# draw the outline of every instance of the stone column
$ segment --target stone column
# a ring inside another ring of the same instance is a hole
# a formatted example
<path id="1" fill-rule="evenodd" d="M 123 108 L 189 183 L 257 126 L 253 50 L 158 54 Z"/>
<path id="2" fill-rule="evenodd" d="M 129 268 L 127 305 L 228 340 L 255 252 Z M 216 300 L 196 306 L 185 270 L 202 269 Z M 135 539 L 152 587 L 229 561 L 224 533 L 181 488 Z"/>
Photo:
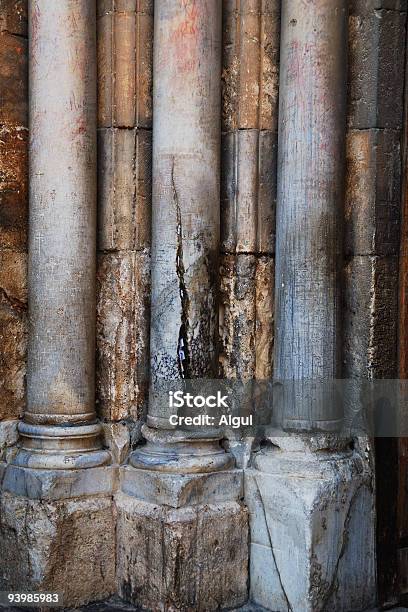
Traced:
<path id="1" fill-rule="evenodd" d="M 118 569 L 120 594 L 133 603 L 155 609 L 165 601 L 182 609 L 214 609 L 218 606 L 236 606 L 246 600 L 247 531 L 245 510 L 238 503 L 242 490 L 242 472 L 233 469 L 233 458 L 220 446 L 220 431 L 198 428 L 194 431 L 177 429 L 168 420 L 176 409 L 170 408 L 165 388 L 185 390 L 194 379 L 215 379 L 217 372 L 217 275 L 220 234 L 221 34 L 221 3 L 217 0 L 160 0 L 155 3 L 153 126 L 152 280 L 150 390 L 147 424 L 142 431 L 147 443 L 132 454 L 128 466 L 122 469 L 122 493 L 118 497 Z M 205 564 L 206 572 L 198 570 Z"/>
<path id="2" fill-rule="evenodd" d="M 78 1 L 51 3 L 44 0 L 31 2 L 29 19 L 30 31 L 30 58 L 29 71 L 30 93 L 30 209 L 29 232 L 29 316 L 30 320 L 27 377 L 27 409 L 20 427 L 21 449 L 15 460 L 15 464 L 36 468 L 86 467 L 104 464 L 109 460 L 108 452 L 101 450 L 100 425 L 96 423 L 94 400 L 95 276 L 96 224 L 96 100 L 95 17 L 92 3 Z"/>
<path id="3" fill-rule="evenodd" d="M 347 15 L 347 2 L 343 0 L 289 0 L 282 5 L 277 213 L 276 228 L 276 328 L 274 376 L 283 388 L 277 417 L 287 434 L 280 437 L 271 435 L 253 459 L 253 469 L 248 470 L 246 492 L 251 515 L 251 595 L 257 603 L 274 610 L 325 610 L 364 609 L 373 604 L 375 595 L 373 523 L 365 520 L 372 510 L 371 477 L 364 460 L 348 439 L 336 435 L 342 424 L 342 409 L 331 390 L 332 381 L 341 376 L 340 280 L 342 268 L 342 212 L 344 199 Z"/>
<path id="4" fill-rule="evenodd" d="M 94 401 L 96 206 L 96 28 L 95 3 L 88 0 L 31 0 L 29 8 L 29 39 L 30 135 L 29 158 L 30 199 L 29 248 L 29 335 L 27 381 L 27 408 L 20 426 L 19 452 L 7 467 L 2 484 L 0 542 L 2 553 L 0 572 L 2 589 L 59 592 L 63 595 L 63 605 L 71 607 L 109 596 L 114 588 L 114 533 L 112 503 L 113 470 L 104 466 L 110 462 L 110 453 L 102 448 L 101 427 L 96 420 Z"/>

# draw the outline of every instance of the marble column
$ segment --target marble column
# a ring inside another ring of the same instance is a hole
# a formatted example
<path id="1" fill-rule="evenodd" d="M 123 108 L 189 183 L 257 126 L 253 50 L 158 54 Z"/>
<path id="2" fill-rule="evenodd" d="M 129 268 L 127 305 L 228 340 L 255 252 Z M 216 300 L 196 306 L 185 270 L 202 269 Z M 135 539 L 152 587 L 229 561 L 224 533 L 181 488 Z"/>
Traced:
<path id="1" fill-rule="evenodd" d="M 234 459 L 220 444 L 222 433 L 216 427 L 191 429 L 176 427 L 169 418 L 178 411 L 170 406 L 167 390 L 199 390 L 201 380 L 215 380 L 217 373 L 217 313 L 218 257 L 220 236 L 221 44 L 221 2 L 217 0 L 157 0 L 154 8 L 153 121 L 152 286 L 150 365 L 150 391 L 147 424 L 141 429 L 146 442 L 131 454 L 128 466 L 121 469 L 121 492 L 116 499 L 118 510 L 118 573 L 121 596 L 135 604 L 157 609 L 165 601 L 182 609 L 214 609 L 219 606 L 233 607 L 245 601 L 247 572 L 247 514 L 239 502 L 242 492 L 242 472 L 234 468 Z M 234 544 L 228 549 L 217 545 L 224 540 Z M 217 560 L 213 554 L 214 545 L 218 547 Z"/>
<path id="2" fill-rule="evenodd" d="M 95 47 L 95 6 L 84 0 L 54 2 L 34 0 L 30 3 L 29 26 L 30 146 L 29 151 L 30 208 L 29 229 L 29 333 L 27 379 L 27 408 L 20 426 L 20 449 L 14 464 L 34 468 L 64 468 L 91 467 L 107 463 L 110 455 L 102 449 L 100 437 L 101 429 L 96 420 L 94 397 L 95 276 L 96 226 L 96 70 Z"/>
<path id="3" fill-rule="evenodd" d="M 255 602 L 271 610 L 340 610 L 364 609 L 373 605 L 375 598 L 374 526 L 371 470 L 355 442 L 339 434 L 342 426 L 342 403 L 336 398 L 334 381 L 341 377 L 341 324 L 342 224 L 344 193 L 347 69 L 347 2 L 343 0 L 288 0 L 282 4 L 281 32 L 279 141 L 276 234 L 275 310 L 276 322 L 274 377 L 279 385 L 279 396 L 274 398 L 275 416 L 282 428 L 281 435 L 271 432 L 260 451 L 254 455 L 251 468 L 246 473 L 246 490 L 251 522 L 251 595 Z"/>
<path id="4" fill-rule="evenodd" d="M 112 497 L 115 469 L 110 463 L 110 453 L 102 447 L 101 427 L 96 418 L 94 396 L 96 205 L 96 3 L 87 0 L 32 0 L 29 4 L 29 100 L 30 114 L 29 177 L 30 181 L 29 256 L 29 337 L 27 373 L 27 407 L 19 428 L 19 448 L 14 458 L 5 468 L 0 497 L 1 524 L 0 529 L 0 589 L 10 591 L 60 592 L 64 607 L 78 607 L 90 601 L 106 598 L 114 592 L 115 570 L 115 533 Z"/>

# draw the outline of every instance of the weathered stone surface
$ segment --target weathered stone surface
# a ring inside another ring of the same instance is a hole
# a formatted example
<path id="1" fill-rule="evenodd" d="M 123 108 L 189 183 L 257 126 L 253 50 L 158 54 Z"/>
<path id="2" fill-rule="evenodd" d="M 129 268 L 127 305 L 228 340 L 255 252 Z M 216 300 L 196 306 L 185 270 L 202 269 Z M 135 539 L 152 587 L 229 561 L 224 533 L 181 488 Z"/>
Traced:
<path id="1" fill-rule="evenodd" d="M 27 0 L 0 0 L 0 32 L 6 31 L 10 34 L 21 36 L 27 36 Z"/>
<path id="2" fill-rule="evenodd" d="M 34 500 L 43 500 L 50 501 L 89 496 L 110 494 L 116 489 L 118 480 L 118 466 L 106 466 L 89 468 L 65 469 L 32 469 L 28 467 L 22 467 L 13 463 L 7 466 L 3 476 L 2 489 L 14 495 Z M 65 455 L 68 459 L 72 457 Z"/>
<path id="3" fill-rule="evenodd" d="M 398 262 L 397 257 L 357 256 L 346 262 L 345 267 L 343 346 L 343 375 L 347 378 L 396 378 L 396 345 L 398 296 L 397 292 Z"/>
<path id="4" fill-rule="evenodd" d="M 98 122 L 100 127 L 151 127 L 152 119 L 152 72 L 153 50 L 153 3 L 149 0 L 142 0 L 141 2 L 129 1 L 115 2 L 105 1 L 98 4 Z"/>
<path id="5" fill-rule="evenodd" d="M 247 600 L 247 577 L 248 543 L 247 511 L 235 502 L 213 505 L 184 507 L 176 510 L 139 501 L 119 493 L 115 498 L 118 512 L 117 541 L 117 576 L 119 593 L 125 600 L 149 609 L 158 610 L 172 609 L 201 611 L 242 605 Z"/>
<path id="6" fill-rule="evenodd" d="M 256 377 L 262 379 L 270 378 L 272 373 L 273 329 L 274 262 L 272 258 L 239 254 L 241 255 L 223 255 L 221 259 L 220 276 L 221 287 L 220 294 L 220 334 L 221 348 L 219 357 L 221 376 L 225 378 L 251 379 Z"/>
<path id="7" fill-rule="evenodd" d="M 350 130 L 347 139 L 347 182 L 345 212 L 345 246 L 347 255 L 398 255 L 401 188 L 400 132 L 392 130 Z"/>
<path id="8" fill-rule="evenodd" d="M 8 461 L 11 457 L 11 450 L 16 443 L 18 439 L 18 435 L 17 428 L 18 420 L 2 420 L 0 423 L 0 461 Z M 0 475 L 0 483 L 2 482 L 2 478 Z"/>
<path id="9" fill-rule="evenodd" d="M 97 395 L 99 402 L 99 415 L 107 419 L 115 421 L 127 418 L 139 419 L 142 415 L 147 399 L 148 377 L 150 273 L 148 252 L 130 252 L 100 254 L 98 260 L 97 285 Z"/>
<path id="10" fill-rule="evenodd" d="M 104 251 L 115 250 L 140 250 L 146 248 L 150 245 L 151 218 L 151 132 L 147 130 L 136 129 L 128 130 L 111 128 L 98 130 L 98 248 Z"/>
<path id="11" fill-rule="evenodd" d="M 12 33 L 7 30 L 0 30 L 0 90 L 2 94 L 0 109 L 0 125 L 7 123 L 13 125 L 26 125 L 27 117 L 27 39 L 20 35 Z M 10 23 L 10 27 L 17 24 Z"/>
<path id="12" fill-rule="evenodd" d="M 0 420 L 7 418 L 12 419 L 21 416 L 24 408 L 25 396 L 25 379 L 27 330 L 26 313 L 27 304 L 26 285 L 26 254 L 0 250 Z"/>
<path id="13" fill-rule="evenodd" d="M 127 458 L 131 442 L 131 433 L 126 422 L 109 422 L 107 423 L 103 423 L 104 441 L 112 456 L 113 463 L 121 464 L 125 462 Z"/>
<path id="14" fill-rule="evenodd" d="M 230 501 L 240 501 L 243 497 L 243 471 L 236 469 L 224 470 L 216 472 L 200 473 L 168 473 L 136 468 L 128 466 L 123 466 L 120 471 L 121 491 L 144 502 L 177 508 L 185 506 L 194 506 L 198 504 L 212 504 Z"/>
<path id="15" fill-rule="evenodd" d="M 270 610 L 285 612 L 289 609 L 314 612 L 330 610 L 362 610 L 375 604 L 374 514 L 371 473 L 363 458 L 356 453 L 304 452 L 281 451 L 278 447 L 272 447 L 257 454 L 255 460 L 256 469 L 246 470 L 245 480 L 251 527 L 251 547 L 250 568 L 252 601 Z"/>
<path id="16" fill-rule="evenodd" d="M 223 131 L 254 128 L 277 131 L 277 112 L 279 65 L 280 3 L 276 0 L 223 0 L 223 23 L 224 45 L 223 70 L 223 106 L 222 111 Z"/>
<path id="17" fill-rule="evenodd" d="M 276 171 L 277 151 L 277 134 L 273 132 L 254 130 L 238 131 L 223 135 L 222 146 L 221 218 L 221 251 L 228 253 L 273 253 L 275 244 Z"/>
<path id="18" fill-rule="evenodd" d="M 28 131 L 24 127 L 5 125 L 0 125 L 0 249 L 8 248 L 18 250 L 26 250 L 28 214 L 27 175 L 28 170 L 27 151 L 27 143 Z"/>
<path id="19" fill-rule="evenodd" d="M 115 562 L 114 515 L 111 497 L 98 497 L 48 502 L 29 500 L 3 493 L 0 500 L 0 535 L 1 543 L 0 576 L 0 589 L 9 591 L 17 590 L 61 592 L 65 606 L 76 606 L 109 596 L 115 589 Z"/>
<path id="20" fill-rule="evenodd" d="M 349 19 L 349 93 L 348 122 L 350 127 L 358 129 L 390 127 L 395 128 L 402 126 L 403 110 L 403 83 L 405 48 L 405 33 L 406 13 L 378 8 L 372 2 L 352 4 Z"/>

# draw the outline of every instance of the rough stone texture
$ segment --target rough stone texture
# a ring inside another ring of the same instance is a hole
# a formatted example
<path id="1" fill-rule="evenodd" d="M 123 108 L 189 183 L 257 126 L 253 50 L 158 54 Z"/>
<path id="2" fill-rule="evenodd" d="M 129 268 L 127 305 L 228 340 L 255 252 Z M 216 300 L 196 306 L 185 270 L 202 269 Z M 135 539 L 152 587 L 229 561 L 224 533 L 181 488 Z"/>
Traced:
<path id="1" fill-rule="evenodd" d="M 97 391 L 99 402 L 98 412 L 103 418 L 115 421 L 128 418 L 136 420 L 141 417 L 147 401 L 148 377 L 150 272 L 149 267 L 150 258 L 147 252 L 121 251 L 122 252 L 100 254 L 98 259 L 97 290 Z"/>
<path id="2" fill-rule="evenodd" d="M 263 130 L 277 130 L 277 107 L 279 72 L 278 66 L 280 21 L 280 3 L 276 0 L 223 0 L 223 33 L 224 37 L 223 66 L 223 106 L 222 111 L 223 131 L 227 132 L 239 129 L 257 128 Z"/>
<path id="3" fill-rule="evenodd" d="M 102 0 L 98 5 L 98 121 L 99 127 L 151 127 L 152 119 L 152 68 L 153 46 L 153 0 Z"/>
<path id="4" fill-rule="evenodd" d="M 105 444 L 111 453 L 112 457 L 113 463 L 120 464 L 124 463 L 127 459 L 131 443 L 131 433 L 126 422 L 110 422 L 108 423 L 103 423 L 104 439 Z"/>
<path id="5" fill-rule="evenodd" d="M 350 259 L 345 266 L 345 282 L 344 339 L 343 350 L 344 358 L 343 371 L 346 378 L 396 378 L 397 293 L 398 263 L 397 257 L 357 256 Z"/>
<path id="6" fill-rule="evenodd" d="M 254 602 L 270 610 L 287 612 L 287 610 L 316 612 L 330 610 L 362 610 L 375 604 L 374 514 L 371 476 L 363 459 L 356 453 L 333 453 L 287 452 L 272 447 L 257 454 L 255 461 L 256 469 L 246 471 L 245 481 L 251 526 L 251 596 Z"/>
<path id="7" fill-rule="evenodd" d="M 151 199 L 151 165 L 153 4 L 153 0 L 102 0 L 98 5 L 98 153 L 98 248 L 100 252 L 98 261 L 97 334 L 97 395 L 99 415 L 106 419 L 116 421 L 126 418 L 128 425 L 128 436 L 139 438 L 140 425 L 133 426 L 145 411 L 147 399 L 147 378 L 149 355 L 150 281 Z M 115 455 L 119 461 L 123 461 L 124 447 L 117 447 L 114 438 L 110 437 Z"/>
<path id="8" fill-rule="evenodd" d="M 26 250 L 28 205 L 27 188 L 27 149 L 28 131 L 23 125 L 0 124 L 0 233 L 0 249 Z"/>
<path id="9" fill-rule="evenodd" d="M 127 130 L 110 128 L 98 130 L 98 249 L 104 251 L 140 250 L 150 247 L 151 203 L 151 131 L 140 129 L 131 129 Z"/>
<path id="10" fill-rule="evenodd" d="M 0 462 L 3 461 L 7 462 L 11 458 L 10 456 L 13 452 L 13 448 L 16 443 L 18 439 L 18 435 L 17 428 L 18 420 L 2 420 L 0 423 Z M 0 484 L 3 478 L 0 475 Z"/>
<path id="11" fill-rule="evenodd" d="M 27 0 L 0 0 L 0 32 L 5 30 L 9 33 L 19 36 L 27 36 Z"/>
<path id="12" fill-rule="evenodd" d="M 115 589 L 115 564 L 114 514 L 111 497 L 99 497 L 48 502 L 28 500 L 22 497 L 15 497 L 3 492 L 0 501 L 0 533 L 1 543 L 0 576 L 0 589 L 5 590 L 16 590 L 49 591 L 62 593 L 65 606 L 73 606 L 108 597 Z"/>
<path id="13" fill-rule="evenodd" d="M 223 255 L 221 259 L 220 322 L 220 337 L 221 347 L 219 360 L 220 360 L 221 377 L 235 379 L 266 379 L 272 376 L 274 271 L 274 260 L 269 256 L 241 255 Z"/>
<path id="14" fill-rule="evenodd" d="M 26 354 L 26 314 L 27 300 L 26 281 L 27 201 L 27 120 L 27 0 L 0 0 L 0 88 L 1 94 L 0 117 L 0 421 L 6 418 L 11 419 L 21 416 L 24 407 Z"/>
<path id="15" fill-rule="evenodd" d="M 26 287 L 26 254 L 8 250 L 2 251 L 0 248 L 0 419 L 21 417 L 24 408 L 25 392 L 26 345 L 27 326 L 26 313 L 27 304 Z"/>
<path id="16" fill-rule="evenodd" d="M 185 506 L 196 506 L 200 504 L 211 504 L 235 501 L 243 499 L 243 470 L 233 469 L 207 473 L 168 473 L 135 468 L 128 466 L 123 466 L 120 471 L 121 491 L 144 502 L 177 508 Z"/>
<path id="17" fill-rule="evenodd" d="M 252 130 L 241 130 L 223 135 L 222 144 L 221 219 L 221 251 L 225 253 L 257 253 L 270 254 L 274 253 L 275 239 L 276 172 L 277 136 L 276 132 Z"/>
<path id="18" fill-rule="evenodd" d="M 349 95 L 348 122 L 350 127 L 358 129 L 389 127 L 398 129 L 402 124 L 404 71 L 406 14 L 399 10 L 406 9 L 406 2 L 388 2 L 368 1 L 364 2 L 353 0 L 350 5 L 349 26 Z"/>
<path id="19" fill-rule="evenodd" d="M 247 600 L 247 576 L 248 550 L 247 511 L 235 502 L 213 505 L 184 507 L 176 510 L 147 503 L 119 494 L 116 498 L 118 513 L 117 537 L 118 581 L 119 594 L 127 601 L 154 610 L 194 610 L 201 611 L 242 605 Z"/>
<path id="20" fill-rule="evenodd" d="M 17 18 L 18 10 L 23 10 L 23 3 L 19 3 L 14 14 L 9 13 L 0 24 L 0 86 L 2 93 L 2 102 L 0 110 L 0 124 L 26 125 L 27 103 L 26 99 L 27 89 L 27 39 L 23 22 L 26 16 L 21 13 L 21 21 Z M 4 7 L 0 5 L 0 12 Z"/>
<path id="21" fill-rule="evenodd" d="M 70 498 L 110 494 L 117 488 L 118 476 L 118 467 L 114 465 L 82 469 L 34 469 L 11 464 L 4 467 L 1 482 L 2 490 L 14 495 L 23 497 L 27 499 L 44 501 L 66 500 Z"/>
<path id="22" fill-rule="evenodd" d="M 396 130 L 371 130 L 350 130 L 347 139 L 347 182 L 345 212 L 345 233 L 346 255 L 397 255 L 399 247 L 399 232 L 401 189 L 401 167 L 400 132 Z"/>

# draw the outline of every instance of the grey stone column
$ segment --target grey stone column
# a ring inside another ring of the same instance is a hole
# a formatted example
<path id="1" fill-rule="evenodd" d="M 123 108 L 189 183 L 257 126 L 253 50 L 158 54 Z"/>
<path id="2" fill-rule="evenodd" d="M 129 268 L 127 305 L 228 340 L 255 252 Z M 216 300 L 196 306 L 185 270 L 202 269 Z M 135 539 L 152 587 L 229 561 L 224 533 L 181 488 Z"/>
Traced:
<path id="1" fill-rule="evenodd" d="M 0 465 L 0 511 L 2 518 L 0 529 L 0 589 L 9 591 L 22 590 L 61 593 L 64 607 L 74 607 L 109 596 L 115 589 L 115 528 L 112 498 L 115 468 L 109 465 L 110 453 L 102 448 L 101 427 L 96 418 L 94 401 L 95 273 L 96 230 L 96 52 L 95 2 L 88 0 L 31 0 L 29 4 L 30 166 L 29 285 L 29 335 L 27 385 L 27 408 L 20 429 L 19 451 L 3 473 Z"/>
<path id="2" fill-rule="evenodd" d="M 210 0 L 203 3 L 172 0 L 155 4 L 153 117 L 153 191 L 152 214 L 152 285 L 150 367 L 150 394 L 147 426 L 142 430 L 148 443 L 132 455 L 130 462 L 135 467 L 157 469 L 161 471 L 211 471 L 232 465 L 232 458 L 220 448 L 216 431 L 175 431 L 168 418 L 176 411 L 169 406 L 166 388 L 181 390 L 188 388 L 188 381 L 195 379 L 214 379 L 217 374 L 217 360 L 218 306 L 216 300 L 218 277 L 218 258 L 220 238 L 221 43 L 221 3 Z"/>
<path id="3" fill-rule="evenodd" d="M 241 504 L 243 479 L 241 470 L 234 469 L 233 457 L 220 446 L 221 433 L 215 428 L 177 429 L 168 418 L 178 411 L 169 405 L 167 390 L 200 390 L 200 381 L 215 379 L 217 372 L 217 275 L 220 228 L 221 42 L 221 2 L 214 0 L 159 0 L 155 2 L 153 126 L 152 284 L 150 386 L 147 424 L 141 429 L 147 443 L 137 448 L 121 471 L 121 492 L 116 497 L 118 512 L 117 544 L 119 594 L 128 601 L 150 609 L 161 609 L 163 605 L 180 609 L 208 610 L 241 605 L 247 599 L 247 513 Z"/>
<path id="4" fill-rule="evenodd" d="M 282 5 L 277 213 L 276 226 L 276 326 L 274 378 L 282 384 L 279 401 L 274 402 L 280 423 L 286 433 L 268 436 L 262 449 L 253 456 L 252 468 L 246 471 L 246 491 L 251 523 L 251 595 L 255 602 L 271 610 L 340 610 L 365 609 L 375 604 L 374 528 L 371 473 L 364 458 L 349 439 L 337 436 L 342 424 L 342 405 L 335 401 L 333 381 L 341 376 L 340 280 L 342 265 L 342 222 L 344 197 L 346 80 L 347 70 L 347 0 L 287 0 Z"/>
<path id="5" fill-rule="evenodd" d="M 96 421 L 94 398 L 95 276 L 96 230 L 96 71 L 95 4 L 84 0 L 52 2 L 45 0 L 32 0 L 29 11 L 30 165 L 29 274 L 29 334 L 27 380 L 27 409 L 20 427 L 21 449 L 13 463 L 34 468 L 68 468 L 97 466 L 109 462 L 109 454 L 101 449 L 100 426 Z"/>

